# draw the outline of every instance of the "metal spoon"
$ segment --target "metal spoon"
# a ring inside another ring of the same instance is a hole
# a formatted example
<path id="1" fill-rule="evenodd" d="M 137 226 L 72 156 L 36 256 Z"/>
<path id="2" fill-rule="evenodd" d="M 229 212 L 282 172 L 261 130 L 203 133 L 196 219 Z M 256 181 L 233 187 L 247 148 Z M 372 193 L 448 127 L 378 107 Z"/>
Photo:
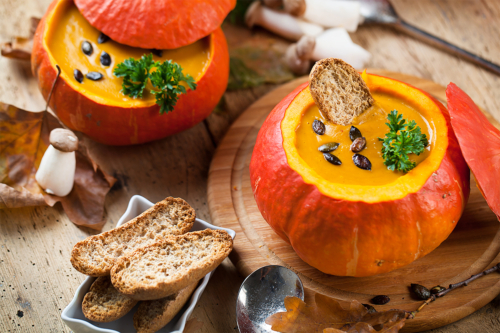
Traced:
<path id="1" fill-rule="evenodd" d="M 374 23 L 388 25 L 393 27 L 435 47 L 439 48 L 463 59 L 467 60 L 492 72 L 500 76 L 500 66 L 489 61 L 479 56 L 460 48 L 437 37 L 419 29 L 407 23 L 398 16 L 390 2 L 387 0 L 360 0 L 361 8 L 360 7 L 361 14 L 364 18 L 364 23 Z"/>
<path id="2" fill-rule="evenodd" d="M 240 333 L 272 333 L 271 326 L 265 323 L 266 318 L 277 312 L 286 312 L 283 301 L 286 296 L 294 296 L 304 300 L 304 291 L 302 283 L 299 277 L 291 270 L 282 266 L 274 265 L 270 265 L 258 269 L 248 276 L 241 285 L 238 295 L 236 309 L 237 322 Z"/>

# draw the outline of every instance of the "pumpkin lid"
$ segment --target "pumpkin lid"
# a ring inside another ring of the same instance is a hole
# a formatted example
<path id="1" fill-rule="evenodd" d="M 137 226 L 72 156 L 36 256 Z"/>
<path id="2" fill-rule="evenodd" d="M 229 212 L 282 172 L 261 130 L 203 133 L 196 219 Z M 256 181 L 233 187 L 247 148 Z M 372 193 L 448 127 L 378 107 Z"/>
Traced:
<path id="1" fill-rule="evenodd" d="M 151 49 L 173 49 L 190 44 L 208 35 L 221 25 L 227 14 L 234 8 L 236 0 L 199 0 L 195 1 L 177 0 L 164 0 L 160 1 L 138 0 L 75 0 L 76 6 L 90 24 L 117 42 L 130 46 Z"/>
<path id="2" fill-rule="evenodd" d="M 494 126 L 490 122 L 479 108 L 468 95 L 453 83 L 450 83 L 446 89 L 446 93 L 448 104 L 448 108 L 451 118 L 451 124 L 459 143 L 462 153 L 474 176 L 477 184 L 482 194 L 486 200 L 491 210 L 500 218 L 500 177 L 497 176 L 500 174 L 500 131 Z"/>

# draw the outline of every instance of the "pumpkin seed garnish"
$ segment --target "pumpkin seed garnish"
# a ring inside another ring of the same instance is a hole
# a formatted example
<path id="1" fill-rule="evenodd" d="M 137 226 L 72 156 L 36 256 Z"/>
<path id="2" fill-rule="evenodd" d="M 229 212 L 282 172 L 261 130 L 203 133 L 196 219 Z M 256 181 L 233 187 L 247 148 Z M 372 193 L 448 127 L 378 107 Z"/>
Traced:
<path id="1" fill-rule="evenodd" d="M 439 286 L 436 286 L 432 288 L 431 287 L 430 293 L 433 294 L 437 294 L 442 291 L 446 289 L 446 288 L 443 287 L 438 285 Z"/>
<path id="2" fill-rule="evenodd" d="M 81 71 L 77 69 L 74 69 L 74 76 L 75 80 L 79 82 L 80 83 L 82 83 L 84 78 L 84 77 Z"/>
<path id="3" fill-rule="evenodd" d="M 329 153 L 323 153 L 324 158 L 330 163 L 336 165 L 341 165 L 342 163 L 340 159 L 336 156 Z"/>
<path id="4" fill-rule="evenodd" d="M 431 297 L 431 292 L 424 286 L 417 284 L 411 284 L 411 289 L 420 299 L 425 300 L 426 300 Z"/>
<path id="5" fill-rule="evenodd" d="M 102 44 L 106 42 L 111 39 L 108 36 L 101 32 L 99 36 L 98 37 L 98 41 L 97 39 L 98 44 Z"/>
<path id="6" fill-rule="evenodd" d="M 361 304 L 367 309 L 369 314 L 374 313 L 376 313 L 377 312 L 375 308 L 372 306 L 368 304 L 363 304 L 365 303 Z"/>
<path id="7" fill-rule="evenodd" d="M 158 57 L 162 57 L 163 54 L 163 50 L 155 49 L 151 49 L 151 53 L 154 53 L 152 54 Z"/>
<path id="8" fill-rule="evenodd" d="M 326 129 L 326 128 L 323 122 L 317 119 L 314 119 L 312 127 L 314 132 L 319 135 L 323 135 L 325 133 Z"/>
<path id="9" fill-rule="evenodd" d="M 354 154 L 352 159 L 353 159 L 354 164 L 358 167 L 364 170 L 371 170 L 372 165 L 368 158 L 360 154 Z"/>
<path id="10" fill-rule="evenodd" d="M 81 48 L 82 52 L 88 56 L 92 55 L 93 51 L 93 48 L 91 43 L 87 41 L 83 41 L 81 45 Z"/>
<path id="11" fill-rule="evenodd" d="M 358 152 L 362 151 L 365 147 L 366 145 L 366 141 L 365 137 L 359 137 L 355 139 L 350 147 L 351 151 L 354 152 Z"/>
<path id="12" fill-rule="evenodd" d="M 379 305 L 387 304 L 390 300 L 389 296 L 383 295 L 379 295 L 374 297 L 370 300 L 372 304 Z"/>
<path id="13" fill-rule="evenodd" d="M 359 129 L 353 126 L 352 125 L 349 131 L 349 135 L 351 140 L 353 141 L 360 137 L 362 137 L 362 135 Z"/>
<path id="14" fill-rule="evenodd" d="M 111 62 L 111 58 L 109 54 L 103 51 L 101 54 L 100 59 L 101 64 L 104 66 L 110 66 Z"/>
<path id="15" fill-rule="evenodd" d="M 318 149 L 319 151 L 324 153 L 331 152 L 335 150 L 339 147 L 340 144 L 335 142 L 331 142 L 321 145 Z"/>
<path id="16" fill-rule="evenodd" d="M 86 74 L 86 78 L 91 79 L 89 80 L 97 81 L 103 78 L 103 75 L 101 73 L 97 72 L 90 72 Z"/>

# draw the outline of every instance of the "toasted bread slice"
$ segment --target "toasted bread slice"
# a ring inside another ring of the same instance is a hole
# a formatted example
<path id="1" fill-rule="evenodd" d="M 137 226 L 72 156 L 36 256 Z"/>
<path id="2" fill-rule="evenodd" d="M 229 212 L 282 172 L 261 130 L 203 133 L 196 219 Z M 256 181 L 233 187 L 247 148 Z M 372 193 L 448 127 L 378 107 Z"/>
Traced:
<path id="1" fill-rule="evenodd" d="M 159 330 L 170 322 L 182 308 L 198 285 L 198 281 L 172 295 L 158 300 L 144 301 L 140 302 L 139 306 L 133 317 L 134 328 L 136 329 L 138 333 L 153 333 Z"/>
<path id="2" fill-rule="evenodd" d="M 138 300 L 150 300 L 159 299 L 175 293 L 199 280 L 208 273 L 217 267 L 231 252 L 233 243 L 229 234 L 224 231 L 207 229 L 202 231 L 192 232 L 184 235 L 178 236 L 138 249 L 131 254 L 120 258 L 111 270 L 111 279 L 113 284 L 121 293 Z"/>
<path id="3" fill-rule="evenodd" d="M 337 124 L 344 125 L 348 125 L 352 123 L 353 118 L 361 114 L 368 108 L 373 105 L 374 101 L 366 84 L 358 72 L 351 66 L 340 59 L 330 58 L 320 60 L 316 63 L 311 71 L 309 79 L 310 89 L 311 94 L 316 104 L 324 115 L 331 121 Z"/>
<path id="4" fill-rule="evenodd" d="M 82 303 L 82 310 L 85 317 L 92 321 L 101 322 L 109 322 L 120 318 L 129 312 L 135 305 L 138 302 L 118 292 L 112 284 L 109 276 L 105 277 L 98 277 L 92 284 L 90 289 L 85 296 Z"/>
<path id="5" fill-rule="evenodd" d="M 109 275 L 111 268 L 115 263 L 117 259 L 132 252 L 137 249 L 162 240 L 171 235 L 181 235 L 191 230 L 195 219 L 195 211 L 187 202 L 179 198 L 168 197 L 132 220 L 119 227 L 97 235 L 91 236 L 82 241 L 78 242 L 74 247 L 71 254 L 71 262 L 74 268 L 84 274 L 91 276 L 104 276 Z"/>

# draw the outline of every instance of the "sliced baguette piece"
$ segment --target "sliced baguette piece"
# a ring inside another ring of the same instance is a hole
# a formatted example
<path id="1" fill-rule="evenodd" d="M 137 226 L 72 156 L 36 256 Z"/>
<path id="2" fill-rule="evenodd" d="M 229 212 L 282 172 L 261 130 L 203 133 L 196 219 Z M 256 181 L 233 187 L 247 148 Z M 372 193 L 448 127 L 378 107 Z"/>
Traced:
<path id="1" fill-rule="evenodd" d="M 158 300 L 144 301 L 140 302 L 138 308 L 133 317 L 134 328 L 136 329 L 138 333 L 153 333 L 159 330 L 166 325 L 173 319 L 186 303 L 189 299 L 191 295 L 198 285 L 198 281 L 172 295 Z"/>
<path id="2" fill-rule="evenodd" d="M 316 104 L 325 117 L 336 124 L 345 125 L 351 124 L 354 118 L 373 105 L 374 100 L 366 84 L 359 73 L 350 65 L 342 60 L 333 58 L 326 58 L 317 62 L 311 70 L 309 80 L 309 84 L 311 94 Z"/>
<path id="3" fill-rule="evenodd" d="M 157 242 L 166 238 L 172 235 L 180 235 L 190 231 L 193 225 L 195 218 L 195 211 L 187 202 L 180 198 L 175 198 L 169 197 L 164 200 L 157 203 L 152 207 L 137 217 L 117 228 L 102 233 L 98 235 L 91 236 L 82 241 L 78 242 L 74 247 L 71 254 L 71 262 L 74 268 L 84 274 L 91 276 L 105 276 L 110 274 L 111 267 L 114 265 L 117 259 L 132 252 L 137 249 Z"/>
<path id="4" fill-rule="evenodd" d="M 90 320 L 98 322 L 109 322 L 120 318 L 129 312 L 135 305 L 138 302 L 118 292 L 112 284 L 109 276 L 105 277 L 98 277 L 93 283 L 83 299 L 82 306 L 83 315 Z"/>
<path id="5" fill-rule="evenodd" d="M 226 231 L 206 229 L 202 231 L 192 232 L 184 235 L 172 237 L 168 239 L 136 250 L 131 254 L 120 258 L 113 267 L 111 271 L 111 279 L 113 284 L 121 293 L 138 300 L 150 300 L 159 299 L 175 293 L 199 280 L 208 273 L 217 267 L 231 252 L 233 243 L 230 235 Z"/>

